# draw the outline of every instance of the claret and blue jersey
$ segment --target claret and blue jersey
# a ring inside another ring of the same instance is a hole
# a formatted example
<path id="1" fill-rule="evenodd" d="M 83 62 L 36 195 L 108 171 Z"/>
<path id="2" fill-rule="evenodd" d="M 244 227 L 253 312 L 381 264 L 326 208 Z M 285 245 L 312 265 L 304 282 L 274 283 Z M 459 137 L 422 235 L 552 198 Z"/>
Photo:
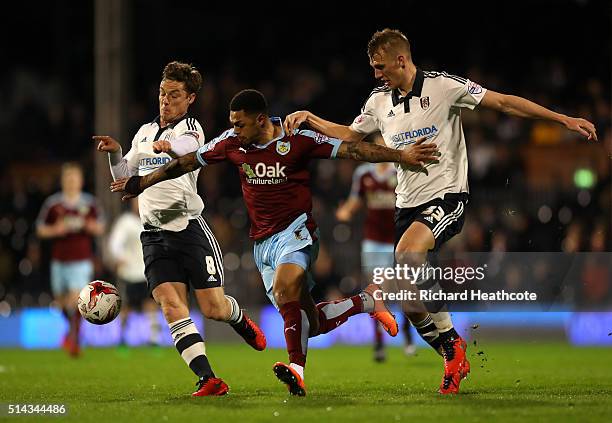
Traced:
<path id="1" fill-rule="evenodd" d="M 312 203 L 309 166 L 310 159 L 325 159 L 334 158 L 342 141 L 308 130 L 299 130 L 289 137 L 282 129 L 281 118 L 271 118 L 273 124 L 281 126 L 281 134 L 264 145 L 255 145 L 243 146 L 235 135 L 233 129 L 228 130 L 198 150 L 196 156 L 200 163 L 204 166 L 226 161 L 233 163 L 239 170 L 244 200 L 251 222 L 250 237 L 255 240 L 263 239 L 285 229 L 302 214 L 308 215 L 306 226 L 313 235 L 317 225 L 311 217 Z"/>

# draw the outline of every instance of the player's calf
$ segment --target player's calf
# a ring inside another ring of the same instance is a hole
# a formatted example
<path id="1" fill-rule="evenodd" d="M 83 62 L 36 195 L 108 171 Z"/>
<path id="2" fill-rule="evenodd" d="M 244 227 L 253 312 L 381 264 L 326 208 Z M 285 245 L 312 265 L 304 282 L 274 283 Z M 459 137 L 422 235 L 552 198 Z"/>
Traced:
<path id="1" fill-rule="evenodd" d="M 324 334 L 338 327 L 347 321 L 351 316 L 362 313 L 368 313 L 379 322 L 386 331 L 394 337 L 398 331 L 398 326 L 393 316 L 386 307 L 382 299 L 378 300 L 374 297 L 374 292 L 379 289 L 378 285 L 371 284 L 359 294 L 348 298 L 331 302 L 318 303 L 316 306 L 319 312 L 319 320 L 320 328 L 318 334 Z"/>
<path id="2" fill-rule="evenodd" d="M 363 301 L 359 294 L 349 298 L 328 302 L 317 303 L 316 308 L 318 312 L 319 329 L 315 336 L 317 335 L 326 333 L 337 328 L 346 322 L 351 316 L 362 313 L 364 312 Z"/>

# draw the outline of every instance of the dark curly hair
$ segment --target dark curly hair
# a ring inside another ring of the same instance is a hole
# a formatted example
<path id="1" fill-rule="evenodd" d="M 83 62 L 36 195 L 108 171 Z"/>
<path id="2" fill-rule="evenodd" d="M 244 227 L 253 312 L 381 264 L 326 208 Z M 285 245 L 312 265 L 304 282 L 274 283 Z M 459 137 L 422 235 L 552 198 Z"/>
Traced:
<path id="1" fill-rule="evenodd" d="M 268 114 L 268 105 L 265 96 L 259 91 L 252 89 L 245 89 L 236 94 L 231 101 L 230 106 L 230 111 L 238 111 L 242 110 L 248 114 L 257 113 Z"/>
<path id="2" fill-rule="evenodd" d="M 162 75 L 162 79 L 170 80 L 184 83 L 186 89 L 189 94 L 196 93 L 200 90 L 203 79 L 200 73 L 193 65 L 176 61 L 172 61 L 165 66 Z"/>

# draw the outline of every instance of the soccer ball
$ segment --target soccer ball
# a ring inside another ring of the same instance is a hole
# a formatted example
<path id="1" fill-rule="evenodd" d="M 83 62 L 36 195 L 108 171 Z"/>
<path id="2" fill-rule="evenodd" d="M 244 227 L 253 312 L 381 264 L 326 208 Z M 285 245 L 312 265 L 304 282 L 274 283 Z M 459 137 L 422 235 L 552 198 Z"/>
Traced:
<path id="1" fill-rule="evenodd" d="M 78 309 L 80 313 L 88 322 L 99 325 L 105 324 L 110 322 L 116 318 L 120 311 L 122 301 L 117 288 L 113 285 L 107 282 L 97 280 L 87 284 L 80 292 L 78 300 Z"/>

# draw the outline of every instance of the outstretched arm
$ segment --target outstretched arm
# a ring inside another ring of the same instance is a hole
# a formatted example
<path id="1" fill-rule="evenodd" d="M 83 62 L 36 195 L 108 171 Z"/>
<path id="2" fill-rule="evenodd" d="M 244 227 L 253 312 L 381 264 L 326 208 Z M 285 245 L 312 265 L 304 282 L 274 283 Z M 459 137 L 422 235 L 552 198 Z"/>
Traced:
<path id="1" fill-rule="evenodd" d="M 201 166 L 196 157 L 197 151 L 174 159 L 165 165 L 154 171 L 144 176 L 133 176 L 129 178 L 123 178 L 112 182 L 110 188 L 112 192 L 125 192 L 126 194 L 121 198 L 124 200 L 137 196 L 146 189 L 151 186 L 163 181 L 176 178 L 195 170 Z"/>
<path id="2" fill-rule="evenodd" d="M 534 119 L 543 119 L 559 123 L 563 125 L 568 129 L 579 133 L 591 140 L 597 141 L 596 129 L 592 123 L 582 118 L 574 118 L 548 109 L 522 97 L 502 94 L 489 89 L 485 94 L 480 104 L 486 107 L 515 116 Z"/>
<path id="3" fill-rule="evenodd" d="M 302 123 L 305 123 L 315 130 L 329 137 L 351 142 L 354 141 L 360 141 L 366 136 L 353 130 L 349 126 L 341 125 L 321 118 L 308 111 L 297 111 L 287 116 L 283 124 L 286 134 L 293 134 L 294 130 L 299 128 Z"/>
<path id="4" fill-rule="evenodd" d="M 111 174 L 115 180 L 121 178 L 129 177 L 137 173 L 138 169 L 135 165 L 128 160 L 130 153 L 124 157 L 122 152 L 121 146 L 117 140 L 109 136 L 99 136 L 95 135 L 91 138 L 98 143 L 97 148 L 98 151 L 108 153 L 109 162 Z"/>
<path id="5" fill-rule="evenodd" d="M 423 136 L 413 144 L 402 150 L 397 150 L 375 144 L 369 143 L 342 142 L 335 157 L 376 163 L 377 162 L 396 162 L 404 165 L 411 166 L 424 167 L 426 163 L 433 162 L 438 160 L 438 151 L 435 143 L 422 144 L 427 139 Z"/>
<path id="6" fill-rule="evenodd" d="M 342 142 L 336 155 L 337 158 L 349 159 L 376 163 L 377 162 L 399 162 L 401 159 L 401 150 L 397 150 L 375 144 L 367 143 Z"/>

